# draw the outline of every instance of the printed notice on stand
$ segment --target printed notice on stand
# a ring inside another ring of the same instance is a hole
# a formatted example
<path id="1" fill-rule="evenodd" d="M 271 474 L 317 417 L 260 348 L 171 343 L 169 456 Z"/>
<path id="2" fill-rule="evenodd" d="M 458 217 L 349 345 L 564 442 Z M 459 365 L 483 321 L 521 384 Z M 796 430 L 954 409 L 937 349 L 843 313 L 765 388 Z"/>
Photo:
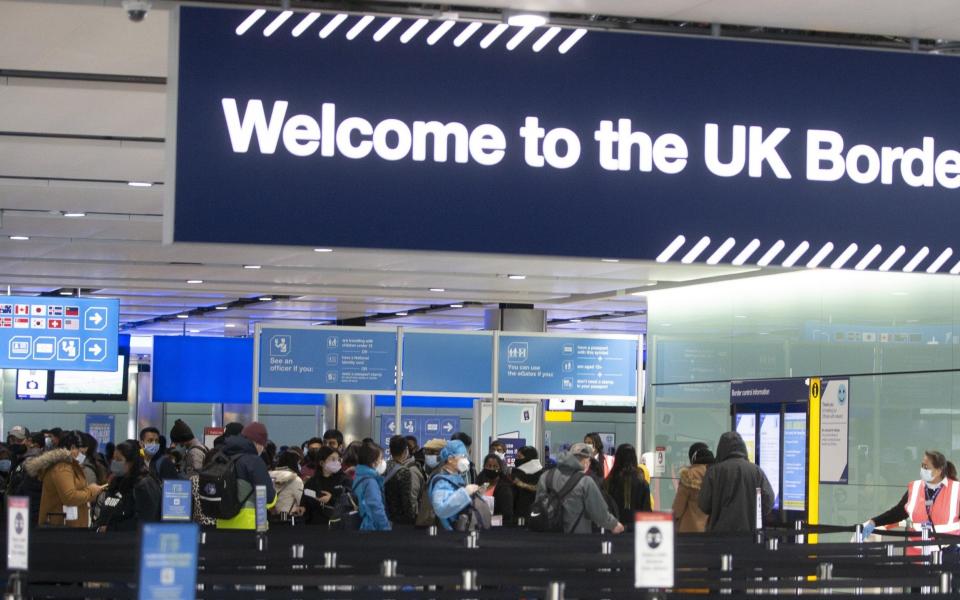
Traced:
<path id="1" fill-rule="evenodd" d="M 849 379 L 838 380 L 824 380 L 821 401 L 820 447 L 820 483 L 848 483 L 848 447 L 849 415 Z"/>

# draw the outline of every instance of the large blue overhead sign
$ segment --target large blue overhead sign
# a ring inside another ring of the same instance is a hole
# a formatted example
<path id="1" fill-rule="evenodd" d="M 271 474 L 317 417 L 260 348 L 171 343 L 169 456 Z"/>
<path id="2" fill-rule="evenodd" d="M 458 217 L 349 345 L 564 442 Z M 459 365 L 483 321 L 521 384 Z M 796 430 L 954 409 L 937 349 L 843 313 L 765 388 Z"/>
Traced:
<path id="1" fill-rule="evenodd" d="M 553 398 L 579 398 L 602 397 L 635 400 L 637 393 L 638 338 L 627 336 L 595 337 L 561 337 L 546 335 L 515 335 L 501 334 L 499 345 L 499 395 L 510 397 Z"/>
<path id="2" fill-rule="evenodd" d="M 397 351 L 397 332 L 360 328 L 311 328 L 307 329 L 263 327 L 258 333 L 259 373 L 258 385 L 262 391 L 316 393 L 353 392 L 378 393 L 395 391 L 395 378 Z"/>
<path id="3" fill-rule="evenodd" d="M 449 396 L 489 396 L 491 388 L 493 344 L 493 335 L 489 332 L 454 333 L 449 332 L 405 331 L 403 341 L 403 389 L 406 394 L 415 394 Z"/>
<path id="4" fill-rule="evenodd" d="M 119 303 L 116 299 L 86 299 L 7 296 L 0 298 L 0 368 L 87 371 L 113 371 L 117 370 Z"/>
<path id="5" fill-rule="evenodd" d="M 960 81 L 955 57 L 650 35 L 325 13 L 314 14 L 179 7 L 171 75 L 177 106 L 169 140 L 175 140 L 167 238 L 179 241 L 342 246 L 634 258 L 719 263 L 960 272 L 956 205 L 960 183 Z"/>

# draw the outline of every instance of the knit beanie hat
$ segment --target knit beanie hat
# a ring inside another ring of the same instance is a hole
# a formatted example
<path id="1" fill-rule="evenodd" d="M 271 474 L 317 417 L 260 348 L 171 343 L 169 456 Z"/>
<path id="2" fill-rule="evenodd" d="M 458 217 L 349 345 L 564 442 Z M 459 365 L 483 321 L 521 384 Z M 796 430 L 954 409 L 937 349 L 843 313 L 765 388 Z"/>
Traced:
<path id="1" fill-rule="evenodd" d="M 177 419 L 170 433 L 170 438 L 173 443 L 186 443 L 195 437 L 190 427 L 183 420 Z"/>
<path id="2" fill-rule="evenodd" d="M 262 423 L 254 421 L 247 425 L 242 429 L 241 436 L 255 443 L 265 447 L 268 442 L 268 437 L 267 428 Z"/>

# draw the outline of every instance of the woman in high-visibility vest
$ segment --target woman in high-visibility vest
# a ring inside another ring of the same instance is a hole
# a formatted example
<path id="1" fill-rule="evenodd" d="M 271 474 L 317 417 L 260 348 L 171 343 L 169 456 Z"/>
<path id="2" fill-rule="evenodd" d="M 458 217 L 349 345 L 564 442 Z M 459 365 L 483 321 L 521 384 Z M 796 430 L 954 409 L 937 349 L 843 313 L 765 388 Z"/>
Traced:
<path id="1" fill-rule="evenodd" d="M 960 534 L 960 484 L 957 480 L 957 469 L 941 452 L 929 450 L 924 453 L 921 464 L 920 479 L 912 482 L 898 504 L 887 511 L 864 523 L 863 534 L 866 539 L 877 527 L 885 527 L 902 523 L 911 531 L 920 532 L 925 527 L 929 527 L 931 532 L 941 534 Z M 908 548 L 908 555 L 926 554 L 935 549 L 935 546 L 927 546 L 922 551 L 918 548 Z M 918 535 L 911 540 L 920 540 Z"/>

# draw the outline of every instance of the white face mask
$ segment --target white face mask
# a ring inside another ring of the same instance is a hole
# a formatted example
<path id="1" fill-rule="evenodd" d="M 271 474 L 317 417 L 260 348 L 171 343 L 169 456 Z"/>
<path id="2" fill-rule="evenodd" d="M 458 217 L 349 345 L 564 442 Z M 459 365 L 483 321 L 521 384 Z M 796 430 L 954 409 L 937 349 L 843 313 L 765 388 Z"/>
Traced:
<path id="1" fill-rule="evenodd" d="M 80 452 L 77 456 L 75 460 L 80 464 L 84 463 L 86 456 L 83 452 Z"/>
<path id="2" fill-rule="evenodd" d="M 377 474 L 382 476 L 386 471 L 387 469 L 386 462 L 382 460 L 377 464 L 376 469 Z"/>
<path id="3" fill-rule="evenodd" d="M 437 455 L 425 455 L 425 465 L 431 469 L 436 468 L 438 464 L 438 460 L 439 460 Z"/>
<path id="4" fill-rule="evenodd" d="M 457 464 L 457 469 L 460 473 L 464 473 L 468 471 L 470 464 L 468 458 L 459 458 Z"/>
<path id="5" fill-rule="evenodd" d="M 340 461 L 334 461 L 324 462 L 324 469 L 327 473 L 332 474 L 338 473 L 341 469 L 342 466 Z"/>
<path id="6" fill-rule="evenodd" d="M 933 471 L 929 469 L 921 468 L 920 472 L 921 474 L 921 478 L 924 482 L 928 483 L 932 482 L 934 478 L 933 475 Z"/>
<path id="7" fill-rule="evenodd" d="M 494 454 L 499 458 L 502 460 L 506 460 L 506 456 L 505 453 L 501 452 L 495 452 Z"/>
<path id="8" fill-rule="evenodd" d="M 596 455 L 597 452 L 595 448 L 592 444 L 586 444 L 588 448 L 592 454 Z"/>

